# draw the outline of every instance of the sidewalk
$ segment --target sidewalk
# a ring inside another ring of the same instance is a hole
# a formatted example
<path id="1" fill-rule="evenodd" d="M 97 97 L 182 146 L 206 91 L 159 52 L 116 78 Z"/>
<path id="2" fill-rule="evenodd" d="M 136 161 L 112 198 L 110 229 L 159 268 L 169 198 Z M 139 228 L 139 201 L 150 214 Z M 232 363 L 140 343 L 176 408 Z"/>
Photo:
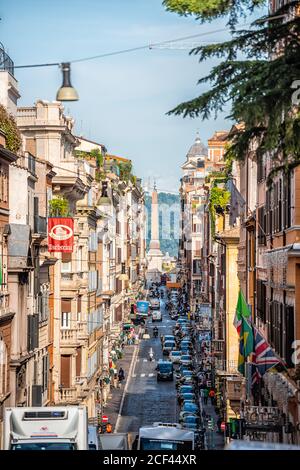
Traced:
<path id="1" fill-rule="evenodd" d="M 206 416 L 205 420 L 202 418 L 204 426 L 206 430 L 205 435 L 205 448 L 208 450 L 220 450 L 224 449 L 224 433 L 218 433 L 217 430 L 218 430 L 217 425 L 218 416 L 215 412 L 214 406 L 210 404 L 212 403 L 209 397 L 208 399 L 208 403 L 204 405 L 204 398 L 200 396 L 199 401 L 201 416 L 204 409 Z M 196 344 L 196 351 L 198 363 L 202 360 L 203 356 L 201 350 L 200 345 L 198 341 L 198 337 L 197 335 Z M 197 326 L 196 321 L 193 325 Z"/>
<path id="2" fill-rule="evenodd" d="M 201 412 L 201 416 L 204 409 L 206 417 L 203 421 L 204 426 L 206 430 L 205 435 L 206 449 L 211 450 L 220 450 L 224 449 L 224 433 L 217 433 L 217 424 L 218 416 L 215 412 L 214 407 L 211 403 L 209 398 L 207 404 L 204 404 L 204 399 L 202 396 L 199 400 Z M 208 424 L 210 420 L 211 424 Z"/>
<path id="3" fill-rule="evenodd" d="M 125 345 L 123 352 L 124 354 L 122 359 L 118 360 L 117 366 L 118 368 L 123 367 L 125 374 L 125 380 L 120 388 L 115 388 L 112 386 L 110 391 L 110 395 L 108 395 L 113 397 L 109 398 L 105 407 L 103 404 L 103 414 L 108 416 L 109 421 L 112 425 L 114 431 L 120 407 L 122 397 L 125 385 L 128 378 L 128 374 L 133 354 L 138 345 Z"/>

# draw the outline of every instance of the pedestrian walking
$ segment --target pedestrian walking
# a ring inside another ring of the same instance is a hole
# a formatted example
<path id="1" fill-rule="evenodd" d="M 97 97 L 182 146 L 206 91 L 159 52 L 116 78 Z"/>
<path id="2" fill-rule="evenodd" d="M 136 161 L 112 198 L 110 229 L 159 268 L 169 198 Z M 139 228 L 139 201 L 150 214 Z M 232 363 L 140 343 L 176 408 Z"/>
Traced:
<path id="1" fill-rule="evenodd" d="M 122 382 L 125 378 L 125 373 L 122 367 L 120 367 L 118 374 L 119 385 L 120 384 L 122 384 Z"/>
<path id="2" fill-rule="evenodd" d="M 113 380 L 114 388 L 117 388 L 118 384 L 118 375 L 115 371 Z"/>
<path id="3" fill-rule="evenodd" d="M 112 426 L 110 422 L 109 421 L 106 425 L 106 432 L 108 433 L 112 433 Z"/>
<path id="4" fill-rule="evenodd" d="M 208 395 L 211 401 L 211 404 L 214 405 L 215 397 L 215 392 L 213 388 L 211 389 L 210 390 Z"/>

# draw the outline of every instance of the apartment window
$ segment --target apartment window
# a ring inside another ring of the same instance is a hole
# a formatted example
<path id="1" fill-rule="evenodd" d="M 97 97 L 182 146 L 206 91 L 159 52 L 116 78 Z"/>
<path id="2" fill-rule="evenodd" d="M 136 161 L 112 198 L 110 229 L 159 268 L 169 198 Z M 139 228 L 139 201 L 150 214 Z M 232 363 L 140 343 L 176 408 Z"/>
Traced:
<path id="1" fill-rule="evenodd" d="M 97 251 L 97 235 L 94 231 L 90 233 L 89 238 L 89 251 L 93 251 L 93 252 Z"/>
<path id="2" fill-rule="evenodd" d="M 81 313 L 82 307 L 82 296 L 78 296 L 77 301 L 77 321 L 80 322 L 81 320 L 81 319 L 82 314 L 81 316 L 82 311 Z"/>
<path id="3" fill-rule="evenodd" d="M 41 322 L 47 321 L 49 316 L 49 292 L 46 286 L 40 293 L 38 297 L 39 320 Z"/>
<path id="4" fill-rule="evenodd" d="M 98 289 L 97 288 L 97 272 L 99 271 L 91 271 L 88 273 L 89 281 L 89 291 Z"/>
<path id="5" fill-rule="evenodd" d="M 266 287 L 263 281 L 259 280 L 257 280 L 256 287 L 256 294 L 257 310 L 256 308 L 257 313 L 257 317 L 264 323 L 266 322 Z"/>
<path id="6" fill-rule="evenodd" d="M 271 343 L 277 353 L 282 357 L 283 355 L 283 305 L 276 301 L 272 301 L 270 308 L 270 322 L 271 336 L 270 334 Z"/>
<path id="7" fill-rule="evenodd" d="M 61 328 L 70 328 L 71 326 L 71 299 L 62 299 L 61 302 Z"/>
<path id="8" fill-rule="evenodd" d="M 62 312 L 61 315 L 61 328 L 68 329 L 70 328 L 70 324 L 71 312 Z"/>
<path id="9" fill-rule="evenodd" d="M 260 157 L 257 162 L 257 182 L 260 182 L 264 180 L 266 175 L 266 173 L 265 162 L 264 157 Z"/>
<path id="10" fill-rule="evenodd" d="M 43 392 L 48 389 L 49 373 L 49 356 L 48 354 L 42 357 L 42 390 Z"/>
<path id="11" fill-rule="evenodd" d="M 63 273 L 70 273 L 72 269 L 71 254 L 72 253 L 62 253 L 61 271 Z"/>
<path id="12" fill-rule="evenodd" d="M 69 355 L 62 355 L 61 358 L 61 384 L 62 388 L 70 388 L 71 384 L 71 356 Z"/>
<path id="13" fill-rule="evenodd" d="M 292 360 L 292 357 L 294 352 L 294 348 L 292 348 L 292 344 L 293 344 L 295 338 L 295 334 L 294 329 L 295 331 L 294 318 L 294 308 L 295 307 L 286 305 L 285 308 L 285 352 L 284 356 L 288 367 L 294 367 L 295 365 Z"/>
<path id="14" fill-rule="evenodd" d="M 271 235 L 273 230 L 273 223 L 272 225 L 273 220 L 272 199 L 272 189 L 268 189 L 266 193 L 266 203 L 265 207 L 266 219 L 266 233 L 267 235 Z"/>
<path id="15" fill-rule="evenodd" d="M 79 377 L 81 376 L 81 370 L 82 352 L 82 347 L 77 347 L 76 350 L 76 376 Z"/>
<path id="16" fill-rule="evenodd" d="M 121 232 L 121 225 L 118 219 L 116 221 L 116 234 L 120 234 Z"/>
<path id="17" fill-rule="evenodd" d="M 120 264 L 121 262 L 121 248 L 117 248 L 117 264 Z"/>
<path id="18" fill-rule="evenodd" d="M 263 205 L 262 207 L 258 208 L 258 244 L 261 245 L 266 245 L 266 237 L 265 230 L 266 232 L 265 221 L 265 210 Z"/>
<path id="19" fill-rule="evenodd" d="M 291 226 L 291 177 L 290 172 L 288 175 L 283 178 L 282 203 L 282 218 L 283 224 L 282 228 L 285 229 Z"/>

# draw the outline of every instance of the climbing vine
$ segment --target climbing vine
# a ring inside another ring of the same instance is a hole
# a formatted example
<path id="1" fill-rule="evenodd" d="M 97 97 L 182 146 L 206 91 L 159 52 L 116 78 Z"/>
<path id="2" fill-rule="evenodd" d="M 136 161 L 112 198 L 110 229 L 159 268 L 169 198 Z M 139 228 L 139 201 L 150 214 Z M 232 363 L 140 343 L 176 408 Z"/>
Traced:
<path id="1" fill-rule="evenodd" d="M 211 224 L 211 228 L 212 236 L 216 235 L 215 234 L 216 215 L 217 211 L 223 211 L 229 203 L 230 199 L 230 192 L 224 188 L 218 187 L 215 183 L 215 185 L 211 187 L 209 197 L 209 208 Z"/>
<path id="2" fill-rule="evenodd" d="M 22 143 L 21 136 L 20 132 L 18 128 L 15 120 L 13 116 L 9 114 L 4 106 L 0 104 L 0 129 L 5 132 L 6 141 L 6 145 L 7 149 L 15 153 L 17 153 L 21 148 Z"/>

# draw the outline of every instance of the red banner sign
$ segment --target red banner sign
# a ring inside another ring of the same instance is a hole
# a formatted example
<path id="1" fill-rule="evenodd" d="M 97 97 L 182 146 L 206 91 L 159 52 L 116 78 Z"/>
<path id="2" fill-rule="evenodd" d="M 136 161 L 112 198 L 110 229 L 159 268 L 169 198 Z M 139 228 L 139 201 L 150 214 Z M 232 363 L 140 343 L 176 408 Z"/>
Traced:
<path id="1" fill-rule="evenodd" d="M 48 220 L 48 252 L 73 252 L 74 234 L 74 222 L 73 218 L 59 217 L 49 217 Z"/>

